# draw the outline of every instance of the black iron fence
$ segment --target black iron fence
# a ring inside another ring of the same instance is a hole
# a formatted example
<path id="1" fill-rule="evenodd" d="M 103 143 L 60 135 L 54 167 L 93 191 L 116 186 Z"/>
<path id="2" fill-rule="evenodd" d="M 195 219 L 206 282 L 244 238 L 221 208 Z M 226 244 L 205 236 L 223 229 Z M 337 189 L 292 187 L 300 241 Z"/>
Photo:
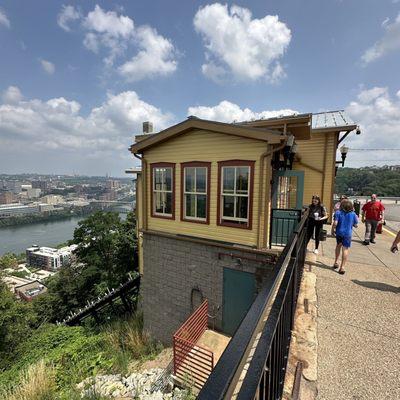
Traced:
<path id="1" fill-rule="evenodd" d="M 202 400 L 211 399 L 216 400 L 229 399 L 235 396 L 238 400 L 259 399 L 270 399 L 277 400 L 281 398 L 282 394 L 288 357 L 291 335 L 301 278 L 305 260 L 306 248 L 306 224 L 309 212 L 305 212 L 300 222 L 294 230 L 276 264 L 272 279 L 260 292 L 224 352 L 209 378 L 198 395 L 198 399 Z"/>

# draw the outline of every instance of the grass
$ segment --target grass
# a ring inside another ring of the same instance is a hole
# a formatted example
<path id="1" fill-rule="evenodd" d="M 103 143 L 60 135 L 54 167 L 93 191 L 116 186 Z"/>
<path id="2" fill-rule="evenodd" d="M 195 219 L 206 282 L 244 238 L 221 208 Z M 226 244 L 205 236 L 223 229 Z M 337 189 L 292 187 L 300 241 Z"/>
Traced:
<path id="1" fill-rule="evenodd" d="M 5 400 L 54 400 L 56 391 L 55 379 L 54 378 L 55 374 L 54 367 L 45 363 L 44 360 L 40 360 L 37 364 L 30 365 L 22 375 L 19 385 L 12 390 L 6 390 L 1 393 L 1 398 Z"/>
<path id="2" fill-rule="evenodd" d="M 15 360 L 11 366 L 4 371 L 0 371 L 0 400 L 80 400 L 80 394 L 76 392 L 75 385 L 87 378 L 100 374 L 128 374 L 130 364 L 134 361 L 141 362 L 155 357 L 162 348 L 143 331 L 143 317 L 139 313 L 126 319 L 117 320 L 97 333 L 82 327 L 57 326 L 50 324 L 45 325 L 35 331 L 33 335 L 19 346 Z M 105 398 L 94 393 L 83 399 L 90 400 L 104 400 Z M 39 386 L 43 388 L 43 392 L 38 391 Z M 2 395 L 1 388 L 7 395 Z"/>
<path id="3" fill-rule="evenodd" d="M 162 350 L 162 346 L 151 338 L 143 329 L 143 317 L 141 313 L 137 313 L 130 318 L 116 321 L 106 328 L 104 332 L 106 341 L 115 355 L 117 366 L 121 373 L 127 373 L 129 362 L 133 360 L 143 361 L 154 357 Z"/>

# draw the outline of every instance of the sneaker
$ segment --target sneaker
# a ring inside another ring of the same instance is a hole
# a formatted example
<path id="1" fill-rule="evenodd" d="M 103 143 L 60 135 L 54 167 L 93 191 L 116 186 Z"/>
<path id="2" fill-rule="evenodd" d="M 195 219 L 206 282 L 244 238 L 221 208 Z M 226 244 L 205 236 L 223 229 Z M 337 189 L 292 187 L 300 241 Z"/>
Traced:
<path id="1" fill-rule="evenodd" d="M 317 248 L 316 250 L 315 248 L 314 253 L 314 254 L 318 254 L 319 253 Z"/>
<path id="2" fill-rule="evenodd" d="M 369 245 L 369 241 L 363 241 L 364 246 L 365 245 Z"/>
<path id="3" fill-rule="evenodd" d="M 371 239 L 370 242 L 370 243 L 375 244 L 376 242 L 376 241 Z"/>

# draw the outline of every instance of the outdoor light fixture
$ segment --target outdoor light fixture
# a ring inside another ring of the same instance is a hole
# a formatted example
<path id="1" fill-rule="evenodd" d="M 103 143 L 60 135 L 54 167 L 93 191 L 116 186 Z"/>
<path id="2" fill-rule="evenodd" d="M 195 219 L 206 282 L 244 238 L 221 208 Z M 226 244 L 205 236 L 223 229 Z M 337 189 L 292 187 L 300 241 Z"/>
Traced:
<path id="1" fill-rule="evenodd" d="M 287 139 L 285 146 L 283 150 L 283 155 L 284 159 L 282 165 L 279 166 L 286 170 L 289 166 L 289 169 L 292 169 L 292 167 L 294 159 L 295 154 L 297 150 L 297 145 L 295 142 L 295 138 L 293 134 L 288 134 Z"/>
<path id="2" fill-rule="evenodd" d="M 347 156 L 348 150 L 349 152 L 349 147 L 342 145 L 339 150 L 340 150 L 342 160 L 340 161 L 336 161 L 336 164 L 341 164 L 342 167 L 344 167 L 345 160 Z"/>

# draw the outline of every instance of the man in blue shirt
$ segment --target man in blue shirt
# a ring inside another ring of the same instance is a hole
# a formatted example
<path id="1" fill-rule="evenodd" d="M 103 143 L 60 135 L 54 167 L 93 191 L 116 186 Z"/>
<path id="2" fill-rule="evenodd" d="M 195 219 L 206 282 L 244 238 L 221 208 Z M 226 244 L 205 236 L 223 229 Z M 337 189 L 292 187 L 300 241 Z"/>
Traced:
<path id="1" fill-rule="evenodd" d="M 344 269 L 348 259 L 349 249 L 351 247 L 352 233 L 352 228 L 357 227 L 358 221 L 357 216 L 353 210 L 353 203 L 347 199 L 342 200 L 340 210 L 336 211 L 334 215 L 334 221 L 332 225 L 332 235 L 336 237 L 337 245 L 335 251 L 335 262 L 333 268 L 335 269 L 339 268 L 339 274 L 345 274 L 345 269 Z M 340 268 L 338 262 L 341 250 L 342 250 L 342 259 Z"/>

